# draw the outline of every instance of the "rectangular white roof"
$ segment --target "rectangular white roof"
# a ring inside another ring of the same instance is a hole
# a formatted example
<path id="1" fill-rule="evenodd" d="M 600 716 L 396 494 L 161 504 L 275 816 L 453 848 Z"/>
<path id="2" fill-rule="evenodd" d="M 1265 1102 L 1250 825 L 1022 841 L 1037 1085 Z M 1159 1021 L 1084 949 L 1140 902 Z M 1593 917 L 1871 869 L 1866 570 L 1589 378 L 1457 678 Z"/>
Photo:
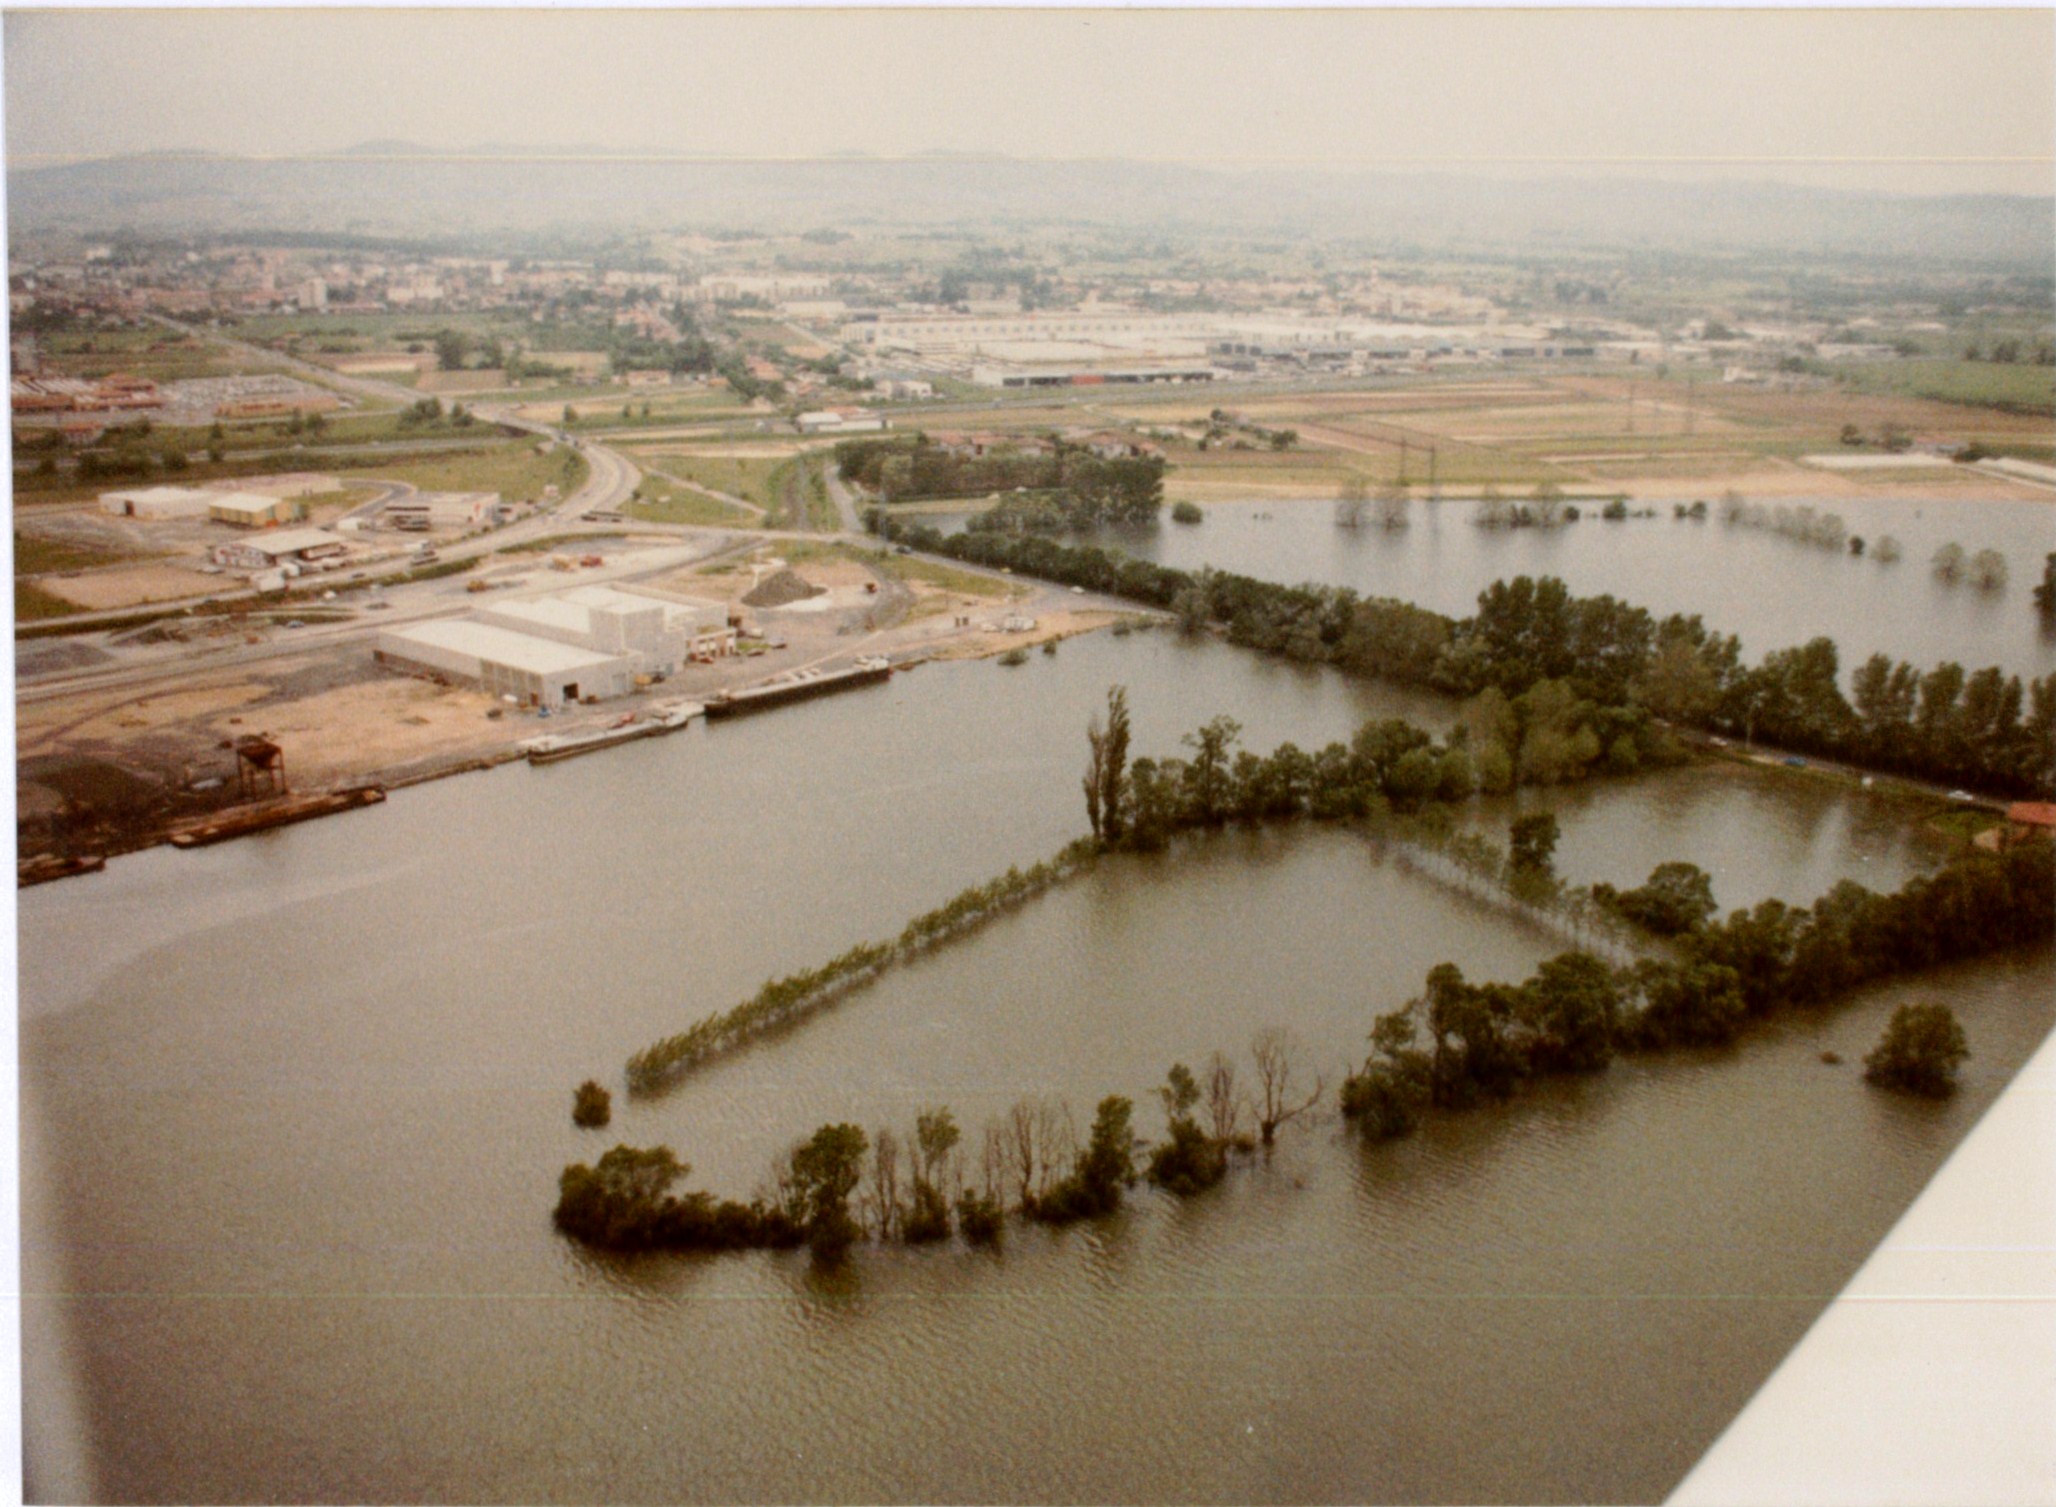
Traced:
<path id="1" fill-rule="evenodd" d="M 525 673 L 550 674 L 612 667 L 621 663 L 618 657 L 593 652 L 482 623 L 463 621 L 438 621 L 385 630 L 385 637 L 466 654 Z"/>
<path id="2" fill-rule="evenodd" d="M 282 499 L 237 491 L 215 493 L 210 499 L 210 506 L 237 512 L 270 512 L 276 510 Z"/>
<path id="3" fill-rule="evenodd" d="M 510 619 L 583 635 L 591 631 L 590 614 L 586 606 L 557 597 L 550 596 L 528 599 L 514 599 L 495 603 L 484 610 L 485 614 L 502 621 Z"/>
<path id="4" fill-rule="evenodd" d="M 321 529 L 301 528 L 276 530 L 236 540 L 236 544 L 257 549 L 274 556 L 289 554 L 327 545 L 341 545 L 345 543 L 339 536 Z"/>
<path id="5" fill-rule="evenodd" d="M 140 502 L 162 503 L 183 502 L 198 504 L 211 502 L 218 494 L 203 490 L 166 485 L 139 489 L 127 489 L 105 492 L 99 495 L 103 501 L 111 499 L 127 499 Z"/>

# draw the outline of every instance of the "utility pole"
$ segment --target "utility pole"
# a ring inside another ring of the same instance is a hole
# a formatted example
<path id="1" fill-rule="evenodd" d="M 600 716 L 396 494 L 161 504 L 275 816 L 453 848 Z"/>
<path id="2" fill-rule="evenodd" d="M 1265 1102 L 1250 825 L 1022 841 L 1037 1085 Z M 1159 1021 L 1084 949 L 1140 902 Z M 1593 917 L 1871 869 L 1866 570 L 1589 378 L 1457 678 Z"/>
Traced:
<path id="1" fill-rule="evenodd" d="M 1403 434 L 1400 441 L 1401 452 L 1398 484 L 1402 486 L 1407 485 L 1408 477 L 1408 441 Z"/>
<path id="2" fill-rule="evenodd" d="M 1429 497 L 1431 501 L 1439 501 L 1439 487 L 1437 479 L 1437 447 L 1429 445 Z"/>

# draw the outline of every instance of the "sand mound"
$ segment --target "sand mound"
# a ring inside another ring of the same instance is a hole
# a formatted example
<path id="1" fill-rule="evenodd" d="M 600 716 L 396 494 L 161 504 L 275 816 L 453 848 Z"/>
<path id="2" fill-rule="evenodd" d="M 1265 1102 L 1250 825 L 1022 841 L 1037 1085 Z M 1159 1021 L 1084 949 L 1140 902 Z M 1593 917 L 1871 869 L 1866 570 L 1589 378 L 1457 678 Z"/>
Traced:
<path id="1" fill-rule="evenodd" d="M 790 568 L 783 568 L 768 577 L 743 596 L 741 600 L 747 605 L 762 608 L 776 608 L 824 594 L 824 589 L 810 584 Z"/>

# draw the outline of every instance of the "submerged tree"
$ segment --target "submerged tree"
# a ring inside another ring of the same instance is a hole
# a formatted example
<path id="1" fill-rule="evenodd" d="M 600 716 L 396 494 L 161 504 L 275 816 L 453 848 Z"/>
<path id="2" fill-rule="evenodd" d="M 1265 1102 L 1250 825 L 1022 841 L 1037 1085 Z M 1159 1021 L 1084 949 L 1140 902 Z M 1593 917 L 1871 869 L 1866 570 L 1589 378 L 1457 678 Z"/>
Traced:
<path id="1" fill-rule="evenodd" d="M 1296 1039 L 1283 1028 L 1269 1027 L 1258 1032 L 1252 1043 L 1257 1087 L 1257 1124 L 1260 1141 L 1267 1146 L 1272 1144 L 1279 1128 L 1310 1109 L 1318 1102 L 1325 1085 L 1317 1075 L 1312 1089 L 1304 1099 L 1296 1099 L 1293 1083 Z"/>
<path id="2" fill-rule="evenodd" d="M 1127 758 L 1130 736 L 1130 724 L 1125 687 L 1117 685 L 1109 688 L 1106 720 L 1103 726 L 1096 713 L 1088 727 L 1089 758 L 1083 785 L 1090 823 L 1095 837 L 1109 844 L 1119 842 L 1125 829 L 1124 805 L 1126 798 Z"/>
<path id="3" fill-rule="evenodd" d="M 574 1123 L 581 1128 L 595 1128 L 607 1126 L 611 1117 L 611 1097 L 609 1091 L 595 1080 L 587 1080 L 579 1086 L 575 1093 L 573 1112 Z"/>
<path id="4" fill-rule="evenodd" d="M 864 1132 L 852 1124 L 822 1125 L 811 1138 L 792 1149 L 789 1160 L 789 1186 L 797 1221 L 816 1257 L 828 1262 L 840 1259 L 861 1232 L 849 1211 L 849 1198 L 860 1183 L 868 1142 Z"/>
<path id="5" fill-rule="evenodd" d="M 1865 1080 L 1879 1087 L 1938 1098 L 1954 1094 L 1956 1069 L 1970 1055 L 1962 1028 L 1949 1008 L 1934 1002 L 1899 1006 L 1877 1045 L 1865 1060 Z"/>
<path id="6" fill-rule="evenodd" d="M 1533 814 L 1517 819 L 1510 828 L 1510 865 L 1516 876 L 1549 877 L 1553 871 L 1553 856 L 1560 834 L 1555 815 L 1546 812 Z"/>

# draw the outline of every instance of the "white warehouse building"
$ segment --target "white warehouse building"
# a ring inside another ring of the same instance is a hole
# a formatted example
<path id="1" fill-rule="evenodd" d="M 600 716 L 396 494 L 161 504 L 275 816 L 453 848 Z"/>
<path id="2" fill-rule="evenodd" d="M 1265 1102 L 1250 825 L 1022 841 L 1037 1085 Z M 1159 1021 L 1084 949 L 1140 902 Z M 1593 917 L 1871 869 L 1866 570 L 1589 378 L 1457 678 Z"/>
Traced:
<path id="1" fill-rule="evenodd" d="M 432 673 L 477 684 L 491 696 L 511 696 L 520 704 L 557 708 L 587 697 L 608 698 L 629 694 L 635 670 L 627 656 L 602 654 L 480 622 L 439 621 L 381 631 L 375 656 L 379 663 L 413 673 Z"/>
<path id="2" fill-rule="evenodd" d="M 605 585 L 589 585 L 545 596 L 494 603 L 477 611 L 477 621 L 594 652 L 627 656 L 639 674 L 672 674 L 687 660 L 718 657 L 734 652 L 736 635 L 721 604 L 626 591 Z"/>

